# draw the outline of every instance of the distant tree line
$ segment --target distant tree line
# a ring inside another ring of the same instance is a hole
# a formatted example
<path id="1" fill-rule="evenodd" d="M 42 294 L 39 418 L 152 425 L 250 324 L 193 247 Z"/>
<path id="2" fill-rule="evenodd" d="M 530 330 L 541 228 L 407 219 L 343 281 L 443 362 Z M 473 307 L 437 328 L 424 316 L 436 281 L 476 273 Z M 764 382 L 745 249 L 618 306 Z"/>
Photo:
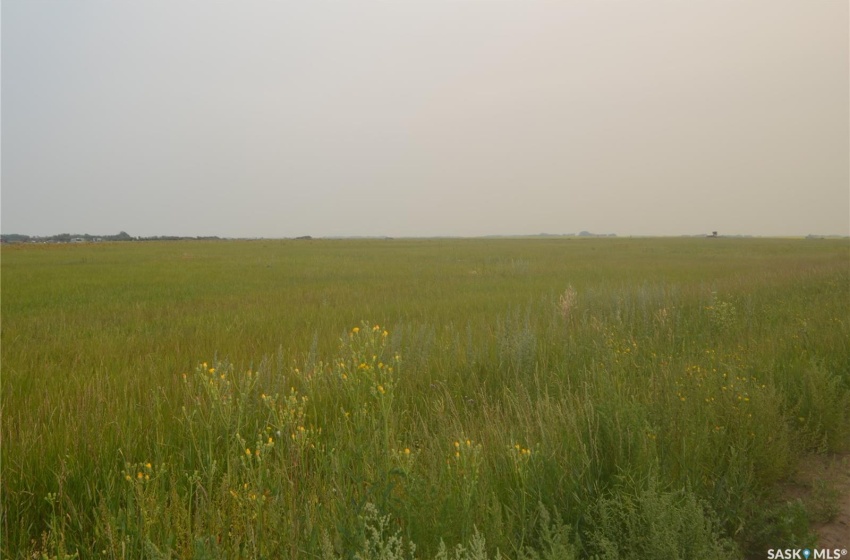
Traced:
<path id="1" fill-rule="evenodd" d="M 32 236 L 21 234 L 0 234 L 0 242 L 5 243 L 63 243 L 84 242 L 129 241 L 167 241 L 190 240 L 216 240 L 221 238 L 214 236 L 195 237 L 165 236 L 134 237 L 125 232 L 124 230 L 115 235 L 107 235 L 73 234 L 65 233 L 49 236 Z"/>

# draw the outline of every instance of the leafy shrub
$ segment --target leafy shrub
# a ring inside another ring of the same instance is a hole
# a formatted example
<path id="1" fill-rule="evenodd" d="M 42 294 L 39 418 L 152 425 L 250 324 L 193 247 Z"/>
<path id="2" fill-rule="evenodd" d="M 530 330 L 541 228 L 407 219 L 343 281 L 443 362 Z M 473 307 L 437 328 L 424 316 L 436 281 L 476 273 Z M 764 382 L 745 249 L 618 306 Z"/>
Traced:
<path id="1" fill-rule="evenodd" d="M 624 488 L 599 499 L 591 510 L 591 528 L 586 536 L 588 551 L 593 558 L 616 560 L 656 558 L 670 558 L 704 560 L 727 560 L 735 555 L 735 545 L 729 540 L 720 536 L 718 523 L 713 513 L 691 493 L 686 491 L 662 491 L 654 482 L 642 491 Z"/>

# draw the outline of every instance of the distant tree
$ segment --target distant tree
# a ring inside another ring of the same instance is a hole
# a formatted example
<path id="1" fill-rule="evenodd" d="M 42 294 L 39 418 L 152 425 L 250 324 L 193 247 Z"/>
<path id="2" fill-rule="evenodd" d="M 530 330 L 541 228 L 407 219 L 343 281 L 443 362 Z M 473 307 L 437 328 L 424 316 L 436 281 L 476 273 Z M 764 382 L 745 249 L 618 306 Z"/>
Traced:
<path id="1" fill-rule="evenodd" d="M 0 235 L 0 239 L 5 243 L 26 242 L 30 240 L 30 236 L 21 234 L 4 234 Z"/>
<path id="2" fill-rule="evenodd" d="M 108 236 L 105 238 L 112 241 L 129 241 L 133 239 L 131 236 L 124 231 L 121 231 L 118 235 Z"/>

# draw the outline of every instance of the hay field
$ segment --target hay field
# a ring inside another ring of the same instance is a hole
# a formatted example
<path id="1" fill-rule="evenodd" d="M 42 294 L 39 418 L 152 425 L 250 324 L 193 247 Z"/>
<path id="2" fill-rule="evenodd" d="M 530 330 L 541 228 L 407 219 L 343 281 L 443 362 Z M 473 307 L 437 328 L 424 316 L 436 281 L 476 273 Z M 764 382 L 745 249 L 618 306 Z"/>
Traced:
<path id="1" fill-rule="evenodd" d="M 850 441 L 850 241 L 787 239 L 621 239 L 527 238 L 505 239 L 196 241 L 2 246 L 2 286 L 2 558 L 481 558 L 705 558 L 764 557 L 766 548 L 816 544 L 809 526 L 816 514 L 801 503 L 784 501 L 775 491 L 803 456 L 847 451 Z"/>

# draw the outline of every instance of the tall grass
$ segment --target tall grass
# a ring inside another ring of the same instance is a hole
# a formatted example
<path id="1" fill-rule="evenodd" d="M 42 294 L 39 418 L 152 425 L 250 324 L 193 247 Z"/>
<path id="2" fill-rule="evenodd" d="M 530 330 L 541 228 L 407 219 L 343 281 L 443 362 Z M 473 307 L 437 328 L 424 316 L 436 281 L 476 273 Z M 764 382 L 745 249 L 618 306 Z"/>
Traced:
<path id="1" fill-rule="evenodd" d="M 772 490 L 804 453 L 846 450 L 850 426 L 850 247 L 846 240 L 535 240 L 256 241 L 3 247 L 2 260 L 2 557 L 207 558 L 432 558 L 645 557 L 721 558 L 754 552 Z"/>

